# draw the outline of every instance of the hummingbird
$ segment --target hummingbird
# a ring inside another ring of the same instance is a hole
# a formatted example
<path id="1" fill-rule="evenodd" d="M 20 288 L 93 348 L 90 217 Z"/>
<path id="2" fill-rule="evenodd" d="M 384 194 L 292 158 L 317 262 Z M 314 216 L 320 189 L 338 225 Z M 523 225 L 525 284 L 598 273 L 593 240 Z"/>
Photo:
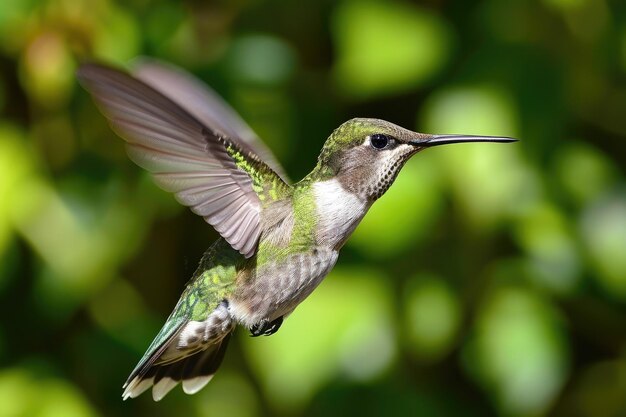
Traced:
<path id="1" fill-rule="evenodd" d="M 194 395 L 209 382 L 222 362 L 229 340 L 238 324 L 248 329 L 252 336 L 271 335 L 278 331 L 284 319 L 316 288 L 337 262 L 340 250 L 374 202 L 387 191 L 407 161 L 421 150 L 442 145 L 470 142 L 514 142 L 510 137 L 417 133 L 383 120 L 368 118 L 354 118 L 340 125 L 326 140 L 313 170 L 298 182 L 292 184 L 271 152 L 232 108 L 207 86 L 190 74 L 174 66 L 153 60 L 142 60 L 129 72 L 98 63 L 82 64 L 77 73 L 78 80 L 90 94 L 114 131 L 125 140 L 129 158 L 150 173 L 158 186 L 174 194 L 177 200 L 212 226 L 222 236 L 208 248 L 171 314 L 123 386 L 123 399 L 134 398 L 152 387 L 153 400 L 159 401 L 180 382 L 185 393 Z"/>

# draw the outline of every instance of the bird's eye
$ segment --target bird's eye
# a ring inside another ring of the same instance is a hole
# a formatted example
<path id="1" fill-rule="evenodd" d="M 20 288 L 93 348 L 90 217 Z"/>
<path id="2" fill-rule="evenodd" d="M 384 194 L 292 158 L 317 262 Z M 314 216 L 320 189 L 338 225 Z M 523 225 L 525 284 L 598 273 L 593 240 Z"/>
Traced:
<path id="1" fill-rule="evenodd" d="M 376 149 L 381 150 L 387 147 L 391 141 L 392 140 L 389 136 L 382 134 L 374 134 L 370 136 L 370 145 Z"/>

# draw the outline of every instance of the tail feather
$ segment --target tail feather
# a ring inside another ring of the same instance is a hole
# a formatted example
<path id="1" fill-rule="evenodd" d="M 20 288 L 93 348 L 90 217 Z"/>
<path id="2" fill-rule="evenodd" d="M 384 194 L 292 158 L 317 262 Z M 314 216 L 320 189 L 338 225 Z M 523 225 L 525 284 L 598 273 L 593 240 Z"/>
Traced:
<path id="1" fill-rule="evenodd" d="M 206 386 L 210 381 L 214 375 L 205 375 L 183 380 L 182 383 L 183 391 L 187 394 L 191 395 L 196 393 Z"/>
<path id="2" fill-rule="evenodd" d="M 183 372 L 184 376 L 182 379 L 183 391 L 188 394 L 194 394 L 203 388 L 210 381 L 222 362 L 231 333 L 228 333 L 221 342 L 221 345 L 216 349 L 211 352 L 211 355 L 206 355 L 194 362 L 189 360 L 186 364 Z"/>
<path id="3" fill-rule="evenodd" d="M 152 394 L 154 401 L 160 401 L 172 389 L 178 384 L 178 380 L 168 377 L 164 377 L 157 382 L 154 382 L 153 388 L 152 390 Z"/>
<path id="4" fill-rule="evenodd" d="M 159 401 L 182 380 L 183 391 L 188 394 L 194 394 L 204 387 L 211 379 L 221 364 L 232 332 L 229 332 L 218 342 L 209 346 L 205 349 L 191 355 L 182 357 L 178 360 L 161 363 L 157 360 L 146 363 L 146 367 L 138 370 L 126 384 L 122 399 L 135 398 L 153 386 L 152 395 L 155 401 Z"/>
<path id="5" fill-rule="evenodd" d="M 143 393 L 150 388 L 153 384 L 154 379 L 153 377 L 145 379 L 140 380 L 136 376 L 131 383 L 126 385 L 130 387 L 124 391 L 123 398 L 125 400 L 129 398 L 135 398 Z"/>
<path id="6" fill-rule="evenodd" d="M 152 394 L 155 401 L 160 401 L 169 391 L 175 387 L 182 378 L 183 372 L 183 366 L 185 359 L 177 362 L 172 363 L 168 366 L 160 366 L 157 371 L 154 378 Z"/>

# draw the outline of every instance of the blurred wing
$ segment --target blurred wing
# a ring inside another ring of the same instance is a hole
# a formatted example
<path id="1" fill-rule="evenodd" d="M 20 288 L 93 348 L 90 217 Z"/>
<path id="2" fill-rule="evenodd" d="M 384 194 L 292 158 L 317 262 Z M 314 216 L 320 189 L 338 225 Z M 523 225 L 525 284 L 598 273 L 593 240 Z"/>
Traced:
<path id="1" fill-rule="evenodd" d="M 89 91 L 114 130 L 127 142 L 128 154 L 133 161 L 153 174 L 158 186 L 175 194 L 179 202 L 190 207 L 193 212 L 204 217 L 232 246 L 246 257 L 250 257 L 254 254 L 260 233 L 260 213 L 262 206 L 259 193 L 266 181 L 274 186 L 286 186 L 272 170 L 251 153 L 244 154 L 235 144 L 206 127 L 186 111 L 157 91 L 126 73 L 103 65 L 87 64 L 78 69 L 78 77 L 84 87 Z"/>
<path id="2" fill-rule="evenodd" d="M 282 178 L 288 180 L 284 170 L 272 153 L 240 116 L 216 93 L 205 84 L 189 73 L 175 66 L 152 59 L 142 58 L 137 61 L 132 72 L 134 76 L 159 91 L 179 105 L 205 125 L 229 137 L 243 150 L 256 154 Z"/>

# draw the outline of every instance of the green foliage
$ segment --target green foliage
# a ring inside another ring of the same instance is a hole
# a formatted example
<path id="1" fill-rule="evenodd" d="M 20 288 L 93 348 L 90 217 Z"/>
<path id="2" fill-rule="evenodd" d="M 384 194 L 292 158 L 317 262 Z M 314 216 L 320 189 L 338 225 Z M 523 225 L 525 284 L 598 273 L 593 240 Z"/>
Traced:
<path id="1" fill-rule="evenodd" d="M 333 37 L 337 51 L 337 58 L 335 66 L 337 87 L 349 94 L 358 97 L 364 97 L 394 93 L 422 84 L 441 70 L 450 52 L 450 43 L 448 29 L 439 15 L 411 5 L 399 2 L 384 3 L 366 0 L 368 1 L 345 1 L 338 5 L 333 15 Z"/>
<path id="2" fill-rule="evenodd" d="M 616 417 L 626 415 L 626 179 L 626 84 L 626 6 L 618 0 L 459 1 L 413 3 L 406 1 L 197 2 L 88 0 L 0 1 L 0 392 L 0 416 L 234 416 L 296 415 L 551 416 Z M 375 204 L 344 249 L 337 268 L 271 338 L 251 338 L 241 329 L 215 379 L 196 396 L 186 396 L 178 389 L 157 405 L 147 395 L 122 404 L 120 387 L 170 312 L 203 253 L 216 236 L 209 226 L 179 205 L 127 159 L 123 146 L 75 80 L 74 71 L 83 59 L 102 59 L 122 66 L 138 55 L 154 56 L 183 66 L 208 82 L 233 104 L 280 158 L 296 181 L 312 169 L 324 140 L 339 124 L 352 117 L 380 117 L 417 131 L 516 136 L 522 140 L 514 145 L 464 144 L 424 151 L 409 163 L 387 194 Z"/>

